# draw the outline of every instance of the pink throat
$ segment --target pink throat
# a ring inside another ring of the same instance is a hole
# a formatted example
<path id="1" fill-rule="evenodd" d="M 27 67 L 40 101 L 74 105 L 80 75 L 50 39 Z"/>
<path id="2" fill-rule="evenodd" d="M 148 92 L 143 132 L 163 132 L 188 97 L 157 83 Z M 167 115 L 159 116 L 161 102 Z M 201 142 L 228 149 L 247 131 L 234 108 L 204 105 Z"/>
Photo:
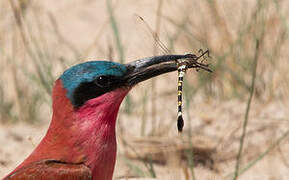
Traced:
<path id="1" fill-rule="evenodd" d="M 113 173 L 116 157 L 116 146 L 115 129 L 115 125 L 119 107 L 123 99 L 126 95 L 130 89 L 118 89 L 107 93 L 97 98 L 88 101 L 79 109 L 75 112 L 77 121 L 74 122 L 75 128 L 76 126 L 81 133 L 79 134 L 77 142 L 81 144 L 85 152 L 83 152 L 86 156 L 86 163 L 91 169 L 94 177 L 103 177 L 100 179 L 111 179 Z"/>

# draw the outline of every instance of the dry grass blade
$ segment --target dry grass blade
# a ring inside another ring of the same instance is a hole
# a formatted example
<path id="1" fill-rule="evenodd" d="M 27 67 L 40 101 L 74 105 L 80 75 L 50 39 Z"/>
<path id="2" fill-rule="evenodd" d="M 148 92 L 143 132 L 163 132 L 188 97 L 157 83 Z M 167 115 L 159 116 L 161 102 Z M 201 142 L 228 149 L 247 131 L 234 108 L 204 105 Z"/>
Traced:
<path id="1" fill-rule="evenodd" d="M 238 178 L 239 174 L 239 168 L 241 160 L 243 147 L 244 142 L 246 134 L 246 130 L 248 122 L 249 116 L 250 107 L 254 92 L 255 86 L 255 82 L 256 76 L 257 66 L 260 50 L 259 44 L 259 40 L 256 40 L 256 46 L 254 60 L 253 70 L 252 75 L 250 95 L 248 101 L 243 124 L 242 133 L 240 140 L 240 143 L 237 158 L 236 162 L 235 171 L 233 179 L 235 180 Z"/>

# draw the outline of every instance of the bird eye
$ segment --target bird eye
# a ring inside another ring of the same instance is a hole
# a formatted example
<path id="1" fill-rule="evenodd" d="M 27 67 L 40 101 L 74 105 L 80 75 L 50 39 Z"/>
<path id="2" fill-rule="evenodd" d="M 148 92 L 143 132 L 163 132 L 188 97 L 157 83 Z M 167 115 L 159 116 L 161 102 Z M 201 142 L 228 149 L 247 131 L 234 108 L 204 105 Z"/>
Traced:
<path id="1" fill-rule="evenodd" d="M 97 85 L 100 87 L 105 87 L 109 86 L 111 82 L 111 78 L 108 76 L 100 76 L 96 78 L 95 83 Z"/>

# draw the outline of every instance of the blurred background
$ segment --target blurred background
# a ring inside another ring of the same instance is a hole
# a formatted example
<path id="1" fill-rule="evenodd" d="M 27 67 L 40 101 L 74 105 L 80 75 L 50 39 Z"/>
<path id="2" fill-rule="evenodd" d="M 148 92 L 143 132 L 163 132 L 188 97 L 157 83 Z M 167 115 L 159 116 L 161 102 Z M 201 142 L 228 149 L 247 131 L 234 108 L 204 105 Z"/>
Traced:
<path id="1" fill-rule="evenodd" d="M 232 179 L 239 175 L 239 179 L 288 179 L 289 169 L 289 111 L 288 107 L 289 83 L 289 41 L 289 0 L 246 0 L 242 1 L 186 0 L 175 1 L 171 0 L 148 0 L 144 1 L 126 0 L 75 0 L 65 1 L 7 0 L 0 3 L 0 178 L 12 170 L 29 155 L 45 134 L 51 118 L 51 90 L 54 82 L 66 68 L 78 63 L 90 60 L 110 60 L 123 63 L 150 56 L 172 53 L 176 54 L 193 53 L 198 54 L 198 49 L 209 50 L 211 57 L 205 60 L 214 72 L 210 73 L 202 71 L 188 70 L 185 77 L 184 92 L 184 116 L 185 124 L 183 134 L 178 134 L 176 126 L 177 110 L 177 72 L 160 76 L 136 86 L 122 104 L 117 125 L 118 157 L 114 175 L 114 179 L 137 177 L 149 177 L 161 179 Z"/>

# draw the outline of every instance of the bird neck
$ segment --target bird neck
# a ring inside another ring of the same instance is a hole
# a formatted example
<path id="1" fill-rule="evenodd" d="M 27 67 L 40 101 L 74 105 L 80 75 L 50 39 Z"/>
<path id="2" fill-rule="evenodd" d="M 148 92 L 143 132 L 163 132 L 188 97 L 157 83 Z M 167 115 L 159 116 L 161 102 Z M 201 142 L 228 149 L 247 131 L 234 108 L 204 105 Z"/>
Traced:
<path id="1" fill-rule="evenodd" d="M 30 156 L 24 162 L 24 164 L 42 159 L 53 159 L 63 161 L 69 163 L 84 163 L 90 168 L 94 177 L 104 177 L 100 179 L 111 179 L 113 172 L 116 156 L 115 124 L 120 104 L 130 89 L 120 88 L 102 95 L 96 98 L 88 100 L 85 104 L 77 109 L 74 109 L 70 101 L 66 96 L 66 90 L 62 87 L 62 83 L 59 79 L 54 86 L 53 95 L 53 115 L 51 123 L 46 135 L 38 146 Z"/>

